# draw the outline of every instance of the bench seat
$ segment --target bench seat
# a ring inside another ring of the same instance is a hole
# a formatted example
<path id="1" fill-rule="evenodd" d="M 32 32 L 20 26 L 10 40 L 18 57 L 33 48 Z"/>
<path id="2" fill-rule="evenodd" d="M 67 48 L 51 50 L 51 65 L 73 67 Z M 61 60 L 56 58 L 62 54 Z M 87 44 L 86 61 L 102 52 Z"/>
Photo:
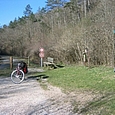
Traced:
<path id="1" fill-rule="evenodd" d="M 53 58 L 49 57 L 47 58 L 47 62 L 43 62 L 45 68 L 46 67 L 50 67 L 50 69 L 53 68 L 57 68 L 56 64 L 53 62 Z"/>

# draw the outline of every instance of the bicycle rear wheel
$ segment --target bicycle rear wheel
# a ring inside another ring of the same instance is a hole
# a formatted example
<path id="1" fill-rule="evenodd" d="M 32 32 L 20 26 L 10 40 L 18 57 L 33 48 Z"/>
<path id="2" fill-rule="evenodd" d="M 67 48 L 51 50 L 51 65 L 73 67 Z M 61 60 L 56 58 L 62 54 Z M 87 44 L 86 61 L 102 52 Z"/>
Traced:
<path id="1" fill-rule="evenodd" d="M 18 84 L 22 82 L 23 82 L 23 81 L 25 77 L 24 76 L 24 72 L 21 70 L 14 70 L 11 74 L 11 78 L 12 82 Z"/>

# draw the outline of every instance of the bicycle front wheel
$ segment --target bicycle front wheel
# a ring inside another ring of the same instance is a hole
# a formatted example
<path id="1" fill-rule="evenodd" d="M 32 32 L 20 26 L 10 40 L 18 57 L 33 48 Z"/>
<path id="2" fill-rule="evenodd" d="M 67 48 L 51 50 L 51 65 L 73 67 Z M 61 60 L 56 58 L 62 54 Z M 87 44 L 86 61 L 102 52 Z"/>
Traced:
<path id="1" fill-rule="evenodd" d="M 24 76 L 24 72 L 21 70 L 14 70 L 11 74 L 11 78 L 12 82 L 18 84 L 22 82 L 23 82 L 23 81 L 25 77 Z"/>

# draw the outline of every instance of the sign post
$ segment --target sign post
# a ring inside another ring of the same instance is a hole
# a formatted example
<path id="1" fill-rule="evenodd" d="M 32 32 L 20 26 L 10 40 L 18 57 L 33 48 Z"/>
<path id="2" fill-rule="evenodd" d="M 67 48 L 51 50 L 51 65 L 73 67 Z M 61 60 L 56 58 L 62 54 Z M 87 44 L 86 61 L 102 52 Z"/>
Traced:
<path id="1" fill-rule="evenodd" d="M 41 57 L 41 68 L 43 64 L 43 59 Z"/>
<path id="2" fill-rule="evenodd" d="M 41 47 L 39 50 L 39 57 L 41 58 L 40 62 L 41 68 L 43 64 L 44 51 L 43 47 L 42 49 Z"/>

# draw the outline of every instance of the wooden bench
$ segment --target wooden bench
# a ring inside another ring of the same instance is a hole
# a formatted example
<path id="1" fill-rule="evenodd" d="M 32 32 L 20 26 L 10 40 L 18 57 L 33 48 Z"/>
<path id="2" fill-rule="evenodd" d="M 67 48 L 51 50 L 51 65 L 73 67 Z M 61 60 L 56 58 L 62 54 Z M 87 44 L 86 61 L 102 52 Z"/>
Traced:
<path id="1" fill-rule="evenodd" d="M 46 67 L 50 67 L 50 69 L 55 68 L 57 68 L 56 64 L 54 63 L 54 59 L 50 57 L 48 57 L 47 60 L 47 62 L 43 62 L 45 68 Z"/>

